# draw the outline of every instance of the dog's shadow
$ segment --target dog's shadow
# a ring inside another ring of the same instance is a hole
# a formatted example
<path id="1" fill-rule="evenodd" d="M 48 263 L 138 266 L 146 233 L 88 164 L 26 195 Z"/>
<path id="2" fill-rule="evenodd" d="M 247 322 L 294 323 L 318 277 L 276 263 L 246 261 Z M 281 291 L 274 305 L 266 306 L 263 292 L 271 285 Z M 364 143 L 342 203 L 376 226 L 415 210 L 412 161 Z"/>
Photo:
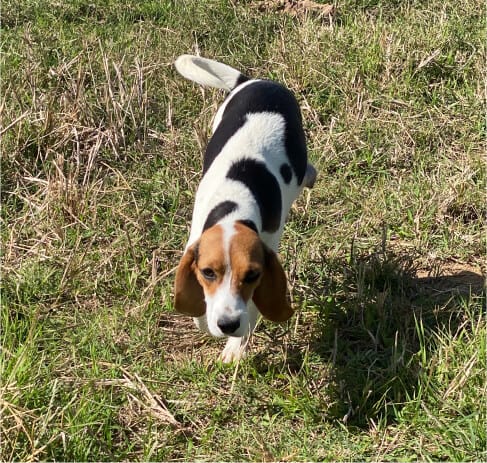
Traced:
<path id="1" fill-rule="evenodd" d="M 474 269 L 451 265 L 444 273 L 429 275 L 418 271 L 409 257 L 380 253 L 357 258 L 352 262 L 314 263 L 315 268 L 324 267 L 315 273 L 317 279 L 306 283 L 306 290 L 301 295 L 304 313 L 314 314 L 315 319 L 301 322 L 302 331 L 289 336 L 283 360 L 276 360 L 275 368 L 284 368 L 293 373 L 298 373 L 309 355 L 326 365 L 329 384 L 333 384 L 334 404 L 327 412 L 330 418 L 362 426 L 367 425 L 371 420 L 390 419 L 399 405 L 417 393 L 419 373 L 427 366 L 423 364 L 425 358 L 430 358 L 435 348 L 433 333 L 456 332 L 461 323 L 466 323 L 466 314 L 458 308 L 470 304 L 481 311 L 482 303 L 472 301 L 485 296 L 485 278 Z M 270 367 L 263 353 L 255 356 L 253 362 L 255 367 L 262 370 Z"/>

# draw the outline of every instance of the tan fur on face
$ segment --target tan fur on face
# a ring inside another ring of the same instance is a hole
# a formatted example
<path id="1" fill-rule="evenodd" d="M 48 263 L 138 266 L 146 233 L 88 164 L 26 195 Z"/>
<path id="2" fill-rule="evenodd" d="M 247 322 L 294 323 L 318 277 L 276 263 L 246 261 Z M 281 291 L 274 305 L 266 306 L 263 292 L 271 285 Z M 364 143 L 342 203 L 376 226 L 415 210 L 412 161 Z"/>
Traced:
<path id="1" fill-rule="evenodd" d="M 198 281 L 205 290 L 205 294 L 212 295 L 217 290 L 223 279 L 226 269 L 224 242 L 224 234 L 221 225 L 215 225 L 203 233 L 199 242 L 197 266 L 194 270 Z M 200 271 L 209 268 L 215 272 L 216 278 L 213 282 L 204 278 Z"/>
<path id="2" fill-rule="evenodd" d="M 230 245 L 230 258 L 232 270 L 232 290 L 238 292 L 244 301 L 248 301 L 251 297 L 259 310 L 264 317 L 272 321 L 282 322 L 292 317 L 293 311 L 289 304 L 287 296 L 287 279 L 275 252 L 265 246 L 256 232 L 242 224 L 235 223 L 235 233 L 232 237 Z M 249 283 L 245 281 L 245 275 L 250 271 L 259 271 L 259 278 Z"/>
<path id="3" fill-rule="evenodd" d="M 231 272 L 230 290 L 235 295 L 239 295 L 246 303 L 252 298 L 262 315 L 269 320 L 279 322 L 284 321 L 291 317 L 293 313 L 288 301 L 286 286 L 286 276 L 278 260 L 277 255 L 262 242 L 257 233 L 248 227 L 237 222 L 234 226 L 234 232 L 231 236 L 228 243 L 225 243 L 225 232 L 222 226 L 217 224 L 204 232 L 199 241 L 189 248 L 183 257 L 177 270 L 175 294 L 175 306 L 178 311 L 194 316 L 199 316 L 204 314 L 206 306 L 204 293 L 208 296 L 214 295 L 221 285 L 227 272 Z M 209 279 L 204 277 L 203 273 L 204 269 L 210 269 L 214 274 L 214 278 Z M 258 276 L 248 282 L 249 272 Z"/>
<path id="4" fill-rule="evenodd" d="M 258 285 L 260 281 L 260 277 L 252 282 L 245 282 L 245 277 L 249 271 L 257 272 L 262 275 L 264 263 L 264 250 L 263 245 L 257 233 L 248 227 L 239 223 L 234 224 L 235 233 L 232 237 L 229 248 L 229 253 L 232 272 L 232 279 L 231 288 L 234 293 L 238 293 L 246 303 L 251 297 L 254 290 Z"/>
<path id="5" fill-rule="evenodd" d="M 231 290 L 234 294 L 238 294 L 246 303 L 251 297 L 261 278 L 251 282 L 244 282 L 245 278 L 249 271 L 262 273 L 264 262 L 264 250 L 261 240 L 255 232 L 242 224 L 236 223 L 229 243 L 224 243 L 224 231 L 220 225 L 215 225 L 203 233 L 198 246 L 198 259 L 195 271 L 198 281 L 204 289 L 206 294 L 213 295 L 221 284 L 226 272 L 231 272 Z M 215 273 L 216 278 L 211 282 L 203 276 L 201 271 L 208 268 Z M 223 247 L 228 244 L 227 250 Z"/>

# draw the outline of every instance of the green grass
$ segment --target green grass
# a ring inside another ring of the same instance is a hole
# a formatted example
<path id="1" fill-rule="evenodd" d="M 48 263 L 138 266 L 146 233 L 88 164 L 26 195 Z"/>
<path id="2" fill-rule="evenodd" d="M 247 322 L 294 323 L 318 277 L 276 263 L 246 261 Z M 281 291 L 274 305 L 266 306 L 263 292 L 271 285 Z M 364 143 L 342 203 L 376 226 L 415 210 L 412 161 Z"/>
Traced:
<path id="1" fill-rule="evenodd" d="M 481 1 L 339 1 L 332 22 L 311 12 L 290 16 L 263 2 L 50 1 L 6 1 L 2 6 L 1 124 L 2 168 L 1 444 L 0 460 L 116 461 L 121 460 L 294 460 L 439 460 L 462 461 L 487 460 L 486 425 L 485 220 L 484 107 L 485 21 Z M 296 315 L 286 326 L 260 322 L 248 357 L 238 365 L 226 366 L 215 361 L 223 343 L 196 331 L 189 319 L 173 315 L 172 296 L 173 273 L 188 235 L 193 198 L 201 173 L 201 155 L 222 93 L 198 87 L 176 75 L 172 63 L 179 54 L 197 52 L 235 66 L 253 76 L 275 78 L 293 89 L 302 107 L 311 159 L 320 173 L 316 187 L 296 201 L 283 237 L 280 256 L 289 278 Z"/>

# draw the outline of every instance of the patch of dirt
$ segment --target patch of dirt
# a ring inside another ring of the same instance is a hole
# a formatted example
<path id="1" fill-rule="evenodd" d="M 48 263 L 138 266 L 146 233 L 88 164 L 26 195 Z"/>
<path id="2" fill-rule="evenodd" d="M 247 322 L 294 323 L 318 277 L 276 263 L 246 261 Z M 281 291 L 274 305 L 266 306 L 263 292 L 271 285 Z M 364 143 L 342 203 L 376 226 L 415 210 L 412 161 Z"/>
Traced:
<path id="1" fill-rule="evenodd" d="M 416 276 L 417 282 L 421 287 L 426 288 L 439 293 L 471 294 L 480 294 L 486 290 L 486 278 L 482 271 L 479 267 L 469 264 L 450 261 L 445 263 L 438 267 L 431 269 L 422 269 L 418 270 Z"/>

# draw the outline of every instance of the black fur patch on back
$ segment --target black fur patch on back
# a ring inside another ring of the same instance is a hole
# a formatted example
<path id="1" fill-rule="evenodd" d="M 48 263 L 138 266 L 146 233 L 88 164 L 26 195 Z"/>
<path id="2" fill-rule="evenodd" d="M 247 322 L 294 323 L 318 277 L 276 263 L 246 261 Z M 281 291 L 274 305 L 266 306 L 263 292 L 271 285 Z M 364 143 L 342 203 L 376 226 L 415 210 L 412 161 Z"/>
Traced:
<path id="1" fill-rule="evenodd" d="M 275 82 L 263 80 L 250 83 L 233 96 L 225 108 L 221 121 L 209 142 L 204 156 L 203 173 L 207 171 L 227 142 L 245 123 L 247 114 L 269 112 L 281 114 L 285 121 L 285 146 L 289 163 L 298 180 L 298 184 L 302 183 L 305 174 L 307 163 L 307 152 L 300 110 L 297 102 L 293 94 L 283 86 Z"/>
<path id="2" fill-rule="evenodd" d="M 280 225 L 282 206 L 282 199 L 279 184 L 274 175 L 267 169 L 266 165 L 262 162 L 251 159 L 242 159 L 232 164 L 227 174 L 227 178 L 241 182 L 250 190 L 258 205 L 262 220 L 262 230 L 268 232 L 274 232 L 278 229 Z"/>
<path id="3" fill-rule="evenodd" d="M 203 231 L 211 227 L 217 223 L 223 218 L 236 210 L 238 207 L 237 203 L 230 201 L 223 201 L 215 206 L 210 212 L 207 217 L 207 218 L 203 227 Z"/>
<path id="4" fill-rule="evenodd" d="M 281 176 L 282 176 L 285 183 L 288 184 L 289 184 L 292 178 L 292 172 L 290 167 L 289 164 L 285 163 L 281 165 L 280 170 Z"/>
<path id="5" fill-rule="evenodd" d="M 259 233 L 256 224 L 251 220 L 246 219 L 242 220 L 238 220 L 238 222 L 254 231 L 258 234 Z"/>

